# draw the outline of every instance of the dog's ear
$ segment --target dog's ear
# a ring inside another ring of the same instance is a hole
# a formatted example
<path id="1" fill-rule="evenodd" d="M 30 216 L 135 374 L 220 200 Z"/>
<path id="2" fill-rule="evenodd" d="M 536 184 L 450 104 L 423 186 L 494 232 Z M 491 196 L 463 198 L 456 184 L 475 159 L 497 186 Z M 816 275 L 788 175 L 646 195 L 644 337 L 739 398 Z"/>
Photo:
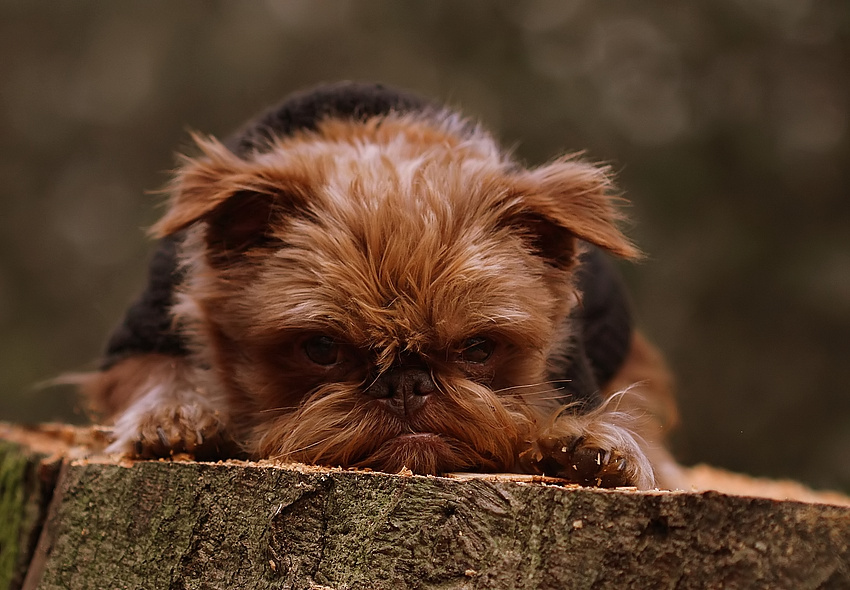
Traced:
<path id="1" fill-rule="evenodd" d="M 202 154 L 195 158 L 183 156 L 182 163 L 168 189 L 170 195 L 165 215 L 149 230 L 152 236 L 160 238 L 179 232 L 198 222 L 206 222 L 206 239 L 211 248 L 232 251 L 244 250 L 265 239 L 271 220 L 307 202 L 307 180 L 298 178 L 295 173 L 255 161 L 242 159 L 235 155 L 216 139 L 192 136 Z"/>
<path id="2" fill-rule="evenodd" d="M 615 194 L 608 169 L 583 162 L 571 155 L 545 165 L 522 173 L 517 177 L 517 188 L 521 196 L 522 207 L 518 220 L 533 235 L 534 247 L 547 259 L 556 266 L 565 267 L 573 263 L 575 252 L 575 237 L 621 257 L 631 259 L 639 258 L 642 254 L 619 229 L 617 224 L 625 219 L 617 206 L 624 200 Z"/>

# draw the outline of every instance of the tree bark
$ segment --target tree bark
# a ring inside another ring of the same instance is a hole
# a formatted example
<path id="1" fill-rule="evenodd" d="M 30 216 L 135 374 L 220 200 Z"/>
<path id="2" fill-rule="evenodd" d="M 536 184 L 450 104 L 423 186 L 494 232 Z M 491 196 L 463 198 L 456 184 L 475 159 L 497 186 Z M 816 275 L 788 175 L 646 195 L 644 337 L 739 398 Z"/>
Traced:
<path id="1" fill-rule="evenodd" d="M 725 495 L 715 492 L 644 492 L 556 486 L 531 477 L 521 482 L 493 477 L 458 478 L 409 476 L 276 465 L 270 462 L 117 461 L 108 457 L 75 458 L 70 450 L 61 459 L 5 428 L 0 436 L 18 441 L 0 446 L 0 521 L 1 563 L 0 588 L 247 588 L 425 589 L 605 588 L 850 588 L 850 507 Z M 44 469 L 52 475 L 35 486 L 31 475 Z"/>

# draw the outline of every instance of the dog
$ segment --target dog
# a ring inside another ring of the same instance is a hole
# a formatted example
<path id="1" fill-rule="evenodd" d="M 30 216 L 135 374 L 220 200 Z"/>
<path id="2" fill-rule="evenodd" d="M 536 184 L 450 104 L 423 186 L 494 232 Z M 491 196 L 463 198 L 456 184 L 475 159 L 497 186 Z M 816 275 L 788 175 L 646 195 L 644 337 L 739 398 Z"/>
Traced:
<path id="1" fill-rule="evenodd" d="M 244 457 L 419 474 L 466 471 L 542 474 L 589 486 L 662 486 L 672 463 L 663 440 L 676 419 L 671 377 L 660 354 L 633 325 L 627 297 L 608 256 L 637 260 L 641 254 L 621 231 L 623 199 L 615 192 L 609 169 L 569 154 L 537 167 L 522 166 L 480 125 L 441 104 L 379 84 L 340 83 L 298 93 L 253 120 L 227 140 L 193 134 L 197 154 L 182 157 L 167 189 L 167 210 L 150 232 L 160 242 L 151 262 L 149 284 L 110 339 L 101 368 L 81 384 L 97 411 L 115 424 L 111 451 L 149 459 L 183 452 L 202 458 Z"/>

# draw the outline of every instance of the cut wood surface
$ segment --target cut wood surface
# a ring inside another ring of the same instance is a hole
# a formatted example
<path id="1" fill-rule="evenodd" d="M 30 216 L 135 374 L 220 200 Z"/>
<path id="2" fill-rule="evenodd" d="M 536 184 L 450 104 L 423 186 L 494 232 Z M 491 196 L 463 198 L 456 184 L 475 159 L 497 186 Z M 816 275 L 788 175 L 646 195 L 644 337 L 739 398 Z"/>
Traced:
<path id="1" fill-rule="evenodd" d="M 0 588 L 334 588 L 338 589 L 469 588 L 789 588 L 850 588 L 850 507 L 837 504 L 848 499 L 839 495 L 814 496 L 835 504 L 772 500 L 712 492 L 612 491 L 555 485 L 539 478 L 427 477 L 325 469 L 260 462 L 127 461 L 92 453 L 92 431 L 57 427 L 33 431 L 0 425 L 0 553 Z"/>

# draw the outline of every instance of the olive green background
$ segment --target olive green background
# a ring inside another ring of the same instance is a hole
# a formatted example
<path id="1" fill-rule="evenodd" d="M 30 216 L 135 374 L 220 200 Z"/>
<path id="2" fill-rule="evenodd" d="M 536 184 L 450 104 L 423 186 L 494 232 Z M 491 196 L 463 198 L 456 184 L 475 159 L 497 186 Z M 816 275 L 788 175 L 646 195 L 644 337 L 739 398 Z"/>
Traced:
<path id="1" fill-rule="evenodd" d="M 160 1 L 0 2 L 0 377 L 0 420 L 85 419 L 71 389 L 32 387 L 60 373 L 92 368 L 106 336 L 142 283 L 149 246 L 143 231 L 158 215 L 151 191 L 162 187 L 190 129 L 222 135 L 290 91 L 324 81 L 347 79 L 384 81 L 441 98 L 480 118 L 526 161 L 537 164 L 564 151 L 583 149 L 591 159 L 612 163 L 632 204 L 630 233 L 650 256 L 643 264 L 624 267 L 643 329 L 666 351 L 679 379 L 683 426 L 676 438 L 676 454 L 686 462 L 704 461 L 756 474 L 794 477 L 815 485 L 850 489 L 850 112 L 850 4 L 843 0 L 660 0 L 412 1 L 308 0 L 232 2 Z"/>

